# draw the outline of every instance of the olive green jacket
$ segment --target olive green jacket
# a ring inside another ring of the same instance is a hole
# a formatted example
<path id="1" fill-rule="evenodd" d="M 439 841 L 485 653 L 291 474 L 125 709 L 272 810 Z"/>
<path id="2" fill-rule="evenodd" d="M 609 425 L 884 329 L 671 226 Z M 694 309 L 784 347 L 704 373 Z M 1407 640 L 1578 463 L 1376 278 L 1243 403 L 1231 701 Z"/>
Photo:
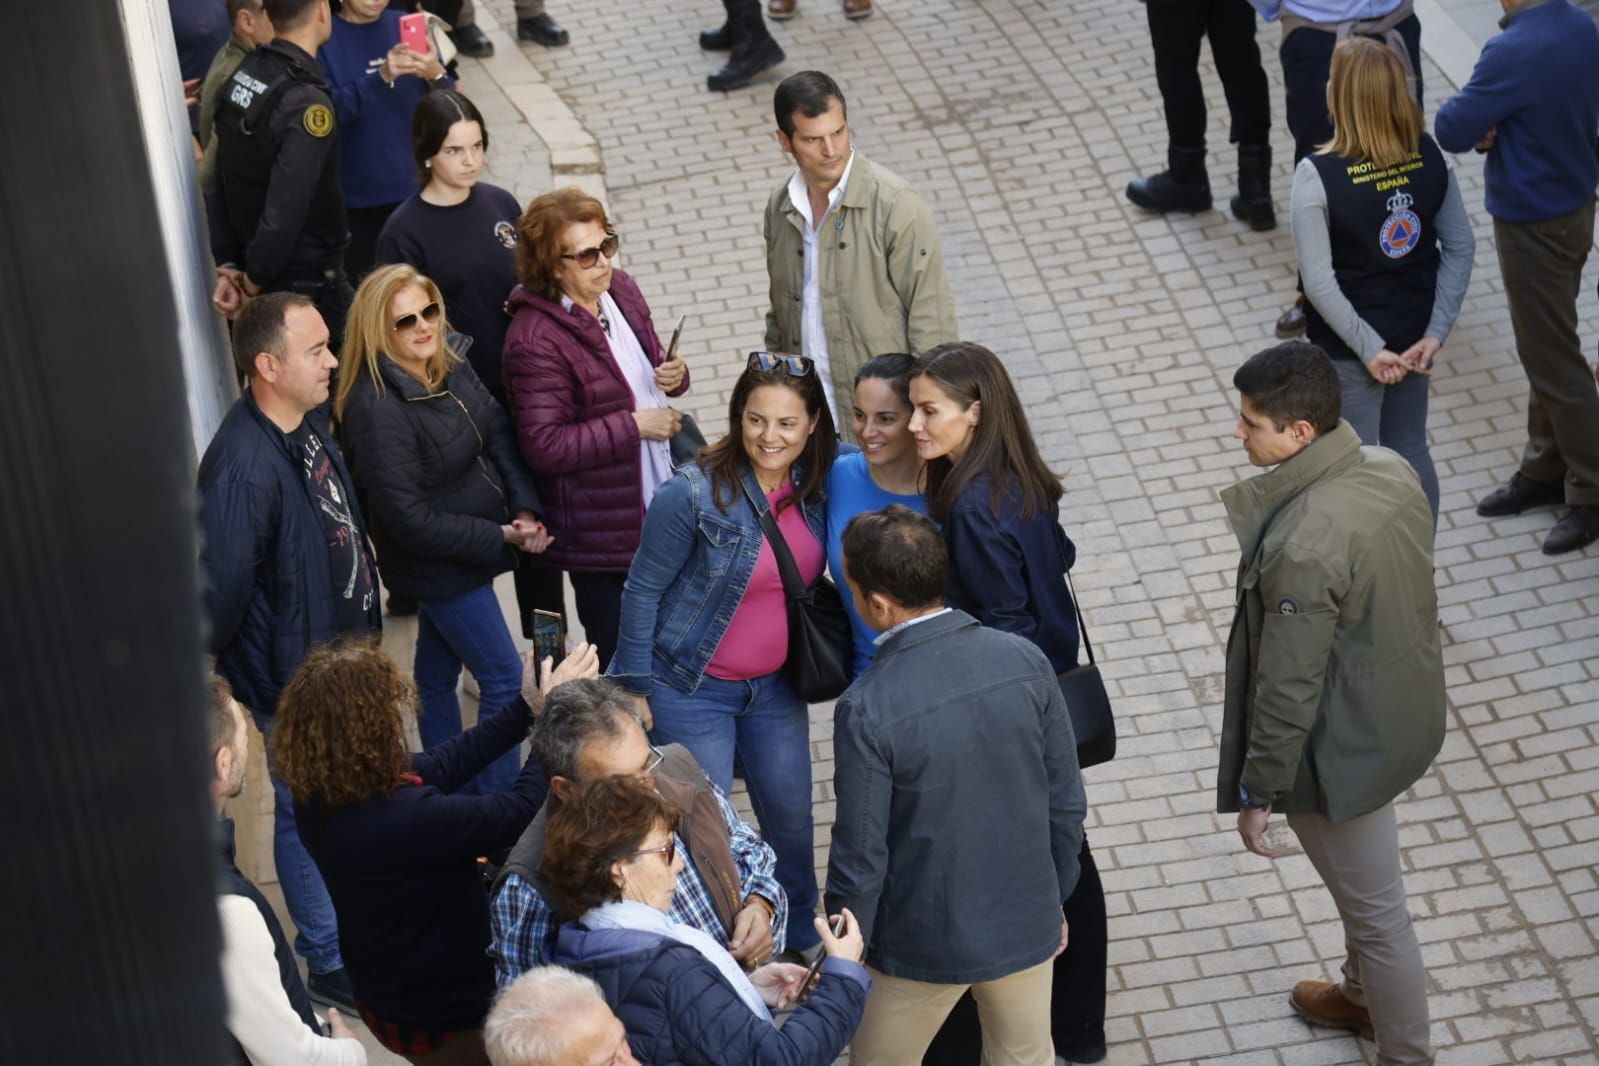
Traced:
<path id="1" fill-rule="evenodd" d="M 872 356 L 890 352 L 917 353 L 959 339 L 953 301 L 932 214 L 920 196 L 900 177 L 873 164 L 856 150 L 845 192 L 819 235 L 819 283 L 831 374 L 841 417 L 848 408 L 856 372 Z M 790 199 L 787 180 L 774 191 L 765 211 L 764 228 L 770 286 L 765 342 L 767 350 L 807 354 L 801 351 L 804 219 Z"/>
<path id="2" fill-rule="evenodd" d="M 233 33 L 214 58 L 202 82 L 199 118 L 199 138 L 204 151 L 199 167 L 201 191 L 208 189 L 215 175 L 217 138 L 214 121 L 221 94 L 244 59 L 253 48 Z"/>
<path id="3" fill-rule="evenodd" d="M 1234 620 L 1229 638 L 1217 798 L 1219 812 L 1240 808 L 1239 785 L 1280 812 L 1321 812 L 1336 822 L 1350 819 L 1385 806 L 1423 774 L 1440 749 L 1445 729 L 1445 690 L 1432 556 L 1433 522 L 1417 477 L 1405 460 L 1383 447 L 1363 447 L 1347 421 L 1277 467 L 1220 494 L 1242 549 Z"/>

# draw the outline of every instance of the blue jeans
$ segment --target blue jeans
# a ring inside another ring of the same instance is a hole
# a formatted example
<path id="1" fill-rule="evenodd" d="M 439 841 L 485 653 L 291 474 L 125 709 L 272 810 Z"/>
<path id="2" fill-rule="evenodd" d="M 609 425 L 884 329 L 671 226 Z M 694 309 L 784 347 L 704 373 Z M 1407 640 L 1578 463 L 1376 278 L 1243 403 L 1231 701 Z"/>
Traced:
<path id="1" fill-rule="evenodd" d="M 294 950 L 305 959 L 311 974 L 328 973 L 342 968 L 335 911 L 319 870 L 302 843 L 297 830 L 292 797 L 286 784 L 274 772 L 271 777 L 274 794 L 274 863 L 287 908 L 296 928 Z M 274 766 L 270 741 L 273 718 L 251 713 L 266 740 L 269 772 Z"/>
<path id="2" fill-rule="evenodd" d="M 463 731 L 457 691 L 462 664 L 472 671 L 480 690 L 480 721 L 513 702 L 519 693 L 522 669 L 521 660 L 490 582 L 451 598 L 419 601 L 419 627 L 415 654 L 414 673 L 420 700 L 418 727 L 424 749 L 432 748 Z M 514 748 L 482 771 L 459 793 L 486 794 L 509 791 L 520 769 L 519 751 Z"/>
<path id="3" fill-rule="evenodd" d="M 694 755 L 709 778 L 725 792 L 731 792 L 735 752 L 744 769 L 750 797 L 763 837 L 776 853 L 776 877 L 789 899 L 787 946 L 798 951 L 818 943 L 819 937 L 812 924 L 819 898 L 815 868 L 811 762 L 807 707 L 779 672 L 749 680 L 731 681 L 705 676 L 695 692 L 687 695 L 664 683 L 657 683 L 648 697 L 655 725 L 650 736 L 656 745 L 680 743 Z"/>
<path id="4" fill-rule="evenodd" d="M 1430 507 L 1436 529 L 1440 500 L 1439 480 L 1429 449 L 1426 430 L 1429 382 L 1426 376 L 1408 373 L 1397 385 L 1387 386 L 1376 380 L 1359 360 L 1339 358 L 1333 360 L 1339 377 L 1342 399 L 1342 417 L 1349 422 L 1364 445 L 1378 445 L 1391 449 L 1406 459 L 1417 473 Z"/>

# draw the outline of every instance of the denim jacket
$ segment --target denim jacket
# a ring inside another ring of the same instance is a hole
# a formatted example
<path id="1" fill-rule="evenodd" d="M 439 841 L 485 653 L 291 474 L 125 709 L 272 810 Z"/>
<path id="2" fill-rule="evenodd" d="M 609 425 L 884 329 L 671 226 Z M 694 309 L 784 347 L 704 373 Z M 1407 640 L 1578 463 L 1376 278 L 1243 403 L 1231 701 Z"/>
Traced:
<path id="1" fill-rule="evenodd" d="M 688 463 L 656 491 L 645 516 L 639 548 L 624 584 L 617 651 L 606 673 L 632 692 L 648 695 L 657 681 L 689 694 L 696 690 L 749 584 L 764 538 L 757 513 L 741 491 L 724 512 L 714 502 L 710 475 L 696 463 Z M 812 533 L 825 544 L 825 507 L 819 502 L 798 504 Z M 748 467 L 741 474 L 744 484 L 764 508 L 764 495 Z"/>

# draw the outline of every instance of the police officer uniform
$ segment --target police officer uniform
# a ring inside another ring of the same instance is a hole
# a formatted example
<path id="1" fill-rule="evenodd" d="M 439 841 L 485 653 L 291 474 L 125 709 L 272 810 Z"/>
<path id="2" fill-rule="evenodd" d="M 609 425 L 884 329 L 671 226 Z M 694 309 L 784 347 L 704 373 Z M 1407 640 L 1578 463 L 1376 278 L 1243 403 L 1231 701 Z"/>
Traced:
<path id="1" fill-rule="evenodd" d="M 217 171 L 206 201 L 215 262 L 242 268 L 250 282 L 264 291 L 293 291 L 313 299 L 329 328 L 336 349 L 353 292 L 343 272 L 342 257 L 348 238 L 345 205 L 339 182 L 339 146 L 332 100 L 317 60 L 296 45 L 280 38 L 251 52 L 224 87 L 216 110 Z"/>

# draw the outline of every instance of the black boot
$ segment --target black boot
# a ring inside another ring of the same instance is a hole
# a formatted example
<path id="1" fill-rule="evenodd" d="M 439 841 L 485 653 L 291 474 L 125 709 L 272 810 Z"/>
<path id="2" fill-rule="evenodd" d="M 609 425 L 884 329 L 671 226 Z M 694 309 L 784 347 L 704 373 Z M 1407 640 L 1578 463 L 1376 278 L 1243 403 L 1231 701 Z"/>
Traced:
<path id="1" fill-rule="evenodd" d="M 1238 179 L 1239 193 L 1231 199 L 1230 206 L 1234 217 L 1249 224 L 1253 231 L 1266 231 L 1275 228 L 1276 222 L 1270 190 L 1271 148 L 1269 144 L 1241 144 L 1238 149 Z"/>
<path id="2" fill-rule="evenodd" d="M 707 85 L 711 91 L 728 92 L 747 86 L 762 72 L 783 62 L 786 55 L 767 29 L 759 4 L 740 4 L 728 12 L 728 24 L 733 36 L 731 54 L 726 65 L 708 76 Z"/>
<path id="3" fill-rule="evenodd" d="M 1205 149 L 1171 147 L 1168 151 L 1169 169 L 1151 176 L 1135 179 L 1127 185 L 1126 197 L 1136 205 L 1160 213 L 1172 211 L 1202 212 L 1211 209 L 1212 199 L 1205 166 Z"/>
<path id="4" fill-rule="evenodd" d="M 729 23 L 725 21 L 718 29 L 709 31 L 702 31 L 699 36 L 699 44 L 703 51 L 729 51 L 733 46 L 733 33 Z"/>

